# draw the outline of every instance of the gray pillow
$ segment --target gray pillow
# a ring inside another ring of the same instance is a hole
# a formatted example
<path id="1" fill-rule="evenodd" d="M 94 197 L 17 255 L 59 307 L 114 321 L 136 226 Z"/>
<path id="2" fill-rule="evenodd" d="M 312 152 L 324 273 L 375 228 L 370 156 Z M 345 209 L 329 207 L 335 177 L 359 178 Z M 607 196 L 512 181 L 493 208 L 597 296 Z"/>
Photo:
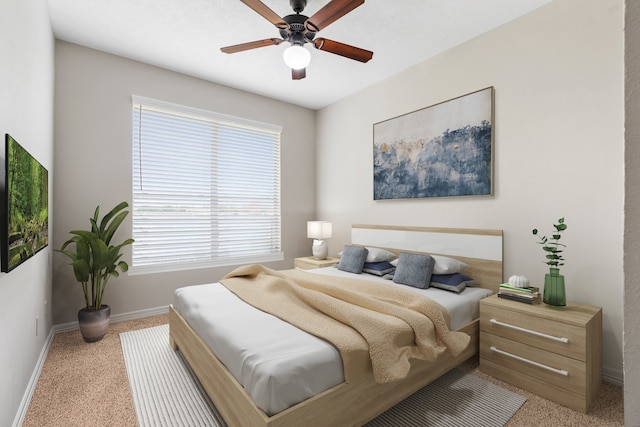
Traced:
<path id="1" fill-rule="evenodd" d="M 401 253 L 399 257 L 397 267 L 392 280 L 397 283 L 424 289 L 428 288 L 430 283 L 435 261 L 431 256 L 423 254 L 417 254 Z"/>
<path id="2" fill-rule="evenodd" d="M 365 262 L 369 251 L 364 247 L 345 245 L 339 262 L 337 266 L 338 269 L 349 272 L 358 274 L 362 273 Z"/>

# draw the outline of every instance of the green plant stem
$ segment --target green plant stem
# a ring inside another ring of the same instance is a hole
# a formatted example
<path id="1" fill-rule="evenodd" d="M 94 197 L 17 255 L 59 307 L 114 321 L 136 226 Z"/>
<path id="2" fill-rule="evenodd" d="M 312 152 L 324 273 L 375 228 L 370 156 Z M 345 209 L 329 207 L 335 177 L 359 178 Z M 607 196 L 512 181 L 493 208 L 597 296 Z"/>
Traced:
<path id="1" fill-rule="evenodd" d="M 87 307 L 91 306 L 90 305 L 90 301 L 88 293 L 88 284 L 87 282 L 83 282 L 82 285 L 85 298 L 86 306 Z"/>

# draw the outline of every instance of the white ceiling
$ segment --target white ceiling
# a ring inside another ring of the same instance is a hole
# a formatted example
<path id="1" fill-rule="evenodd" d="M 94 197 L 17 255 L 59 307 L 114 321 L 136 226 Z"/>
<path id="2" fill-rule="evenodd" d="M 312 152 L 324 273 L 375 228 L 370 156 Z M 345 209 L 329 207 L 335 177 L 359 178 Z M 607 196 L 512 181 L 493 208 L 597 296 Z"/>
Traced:
<path id="1" fill-rule="evenodd" d="M 553 0 L 370 0 L 319 32 L 318 36 L 374 51 L 373 59 L 365 64 L 315 49 L 308 44 L 312 57 L 305 80 L 291 81 L 291 73 L 282 60 L 282 53 L 288 43 L 228 55 L 219 51 L 221 47 L 279 36 L 278 29 L 239 0 L 48 0 L 53 28 L 56 38 L 232 87 L 314 109 L 319 109 L 444 51 L 542 6 Z M 283 16 L 293 13 L 287 0 L 262 0 L 276 14 Z M 310 17 L 330 0 L 309 0 L 303 14 Z"/>

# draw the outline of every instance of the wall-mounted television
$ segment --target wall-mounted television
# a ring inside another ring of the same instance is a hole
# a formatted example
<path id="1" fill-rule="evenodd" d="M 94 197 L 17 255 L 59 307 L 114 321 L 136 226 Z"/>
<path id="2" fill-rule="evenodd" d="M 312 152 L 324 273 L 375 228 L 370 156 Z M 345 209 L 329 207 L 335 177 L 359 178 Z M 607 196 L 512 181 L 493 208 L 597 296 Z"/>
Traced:
<path id="1" fill-rule="evenodd" d="M 9 272 L 33 256 L 48 245 L 48 171 L 15 140 L 7 133 L 5 139 L 5 158 L 4 193 L 2 211 L 2 237 L 0 243 L 0 259 L 2 272 Z"/>

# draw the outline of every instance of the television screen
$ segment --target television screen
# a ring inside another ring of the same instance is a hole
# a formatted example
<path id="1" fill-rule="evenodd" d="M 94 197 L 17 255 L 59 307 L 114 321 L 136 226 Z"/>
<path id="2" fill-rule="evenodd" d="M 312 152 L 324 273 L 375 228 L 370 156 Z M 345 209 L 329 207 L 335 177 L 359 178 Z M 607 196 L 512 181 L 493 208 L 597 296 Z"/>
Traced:
<path id="1" fill-rule="evenodd" d="M 11 136 L 6 133 L 5 158 L 5 186 L 3 231 L 1 253 L 2 272 L 9 272 L 48 245 L 48 171 L 18 143 Z"/>

